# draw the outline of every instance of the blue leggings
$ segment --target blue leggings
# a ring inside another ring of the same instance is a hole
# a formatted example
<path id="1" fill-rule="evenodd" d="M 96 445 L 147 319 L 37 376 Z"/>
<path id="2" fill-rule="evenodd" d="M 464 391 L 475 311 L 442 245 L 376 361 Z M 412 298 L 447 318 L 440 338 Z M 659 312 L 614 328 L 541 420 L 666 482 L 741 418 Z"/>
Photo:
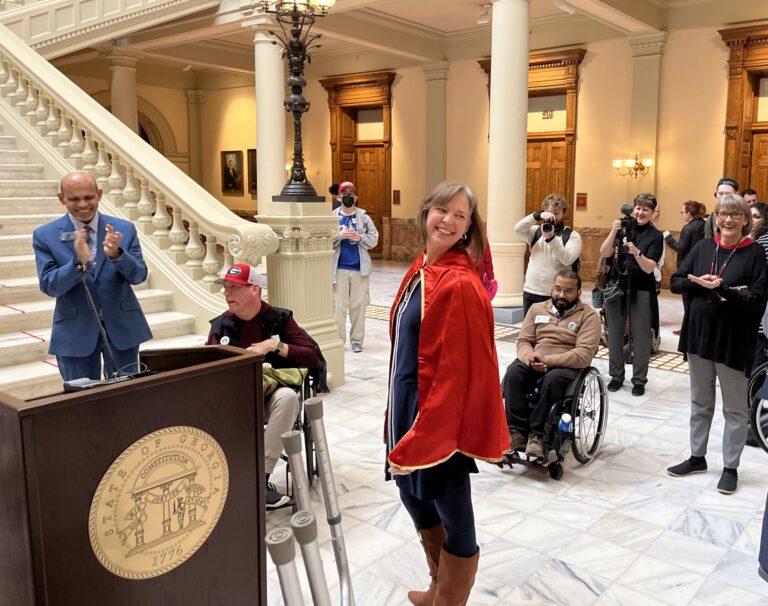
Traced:
<path id="1" fill-rule="evenodd" d="M 401 490 L 400 495 L 401 500 L 412 519 L 417 530 L 426 530 L 442 523 L 446 534 L 445 549 L 453 555 L 460 557 L 472 557 L 478 550 L 476 538 L 473 508 L 471 498 L 471 484 L 468 478 L 463 485 L 448 490 L 443 497 L 433 500 L 421 500 L 409 493 Z"/>

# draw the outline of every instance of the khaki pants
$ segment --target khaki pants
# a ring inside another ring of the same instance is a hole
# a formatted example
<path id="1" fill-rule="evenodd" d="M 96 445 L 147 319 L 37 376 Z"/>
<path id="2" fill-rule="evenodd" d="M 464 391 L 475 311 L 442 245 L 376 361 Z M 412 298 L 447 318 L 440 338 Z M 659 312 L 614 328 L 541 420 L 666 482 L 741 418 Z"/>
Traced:
<path id="1" fill-rule="evenodd" d="M 265 403 L 265 415 L 267 419 L 267 424 L 264 430 L 264 444 L 265 474 L 271 474 L 283 450 L 281 435 L 292 430 L 298 415 L 300 406 L 298 394 L 293 389 L 286 387 L 280 387 L 271 395 Z"/>
<path id="2" fill-rule="evenodd" d="M 365 336 L 365 314 L 366 308 L 370 301 L 369 294 L 369 276 L 364 277 L 357 271 L 338 269 L 336 275 L 336 282 L 334 286 L 334 319 L 337 324 L 341 340 L 346 344 L 346 318 L 348 312 L 351 321 L 350 338 L 351 342 L 362 344 Z"/>

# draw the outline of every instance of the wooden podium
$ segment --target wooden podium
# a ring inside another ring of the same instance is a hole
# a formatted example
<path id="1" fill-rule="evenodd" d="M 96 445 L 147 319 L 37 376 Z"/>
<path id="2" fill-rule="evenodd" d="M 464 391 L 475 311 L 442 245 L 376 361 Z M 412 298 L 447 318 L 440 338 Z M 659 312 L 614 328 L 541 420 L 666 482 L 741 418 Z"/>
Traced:
<path id="1" fill-rule="evenodd" d="M 264 497 L 262 357 L 230 346 L 144 351 L 140 357 L 155 374 L 81 392 L 60 394 L 25 402 L 0 393 L 0 606 L 147 606 L 164 604 L 190 606 L 266 604 L 265 506 Z"/>

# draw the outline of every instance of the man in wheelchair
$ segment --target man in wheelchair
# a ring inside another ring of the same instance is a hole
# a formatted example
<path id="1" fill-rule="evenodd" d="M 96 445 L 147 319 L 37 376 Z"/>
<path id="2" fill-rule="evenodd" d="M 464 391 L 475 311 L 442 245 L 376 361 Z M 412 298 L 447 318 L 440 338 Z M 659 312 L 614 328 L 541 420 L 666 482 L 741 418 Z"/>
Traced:
<path id="1" fill-rule="evenodd" d="M 326 380 L 326 366 L 318 345 L 296 322 L 290 310 L 273 307 L 261 300 L 261 282 L 257 269 L 239 262 L 231 267 L 224 278 L 216 283 L 223 284 L 228 311 L 212 320 L 207 345 L 219 344 L 240 347 L 265 356 L 265 363 L 269 363 L 273 368 L 308 368 L 319 391 L 327 391 Z M 282 452 L 281 435 L 292 429 L 299 413 L 300 405 L 298 392 L 290 387 L 278 387 L 265 401 L 265 415 L 267 422 L 264 432 L 264 442 L 266 485 L 266 509 L 275 509 L 286 505 L 290 500 L 288 496 L 279 493 L 269 479 Z"/>
<path id="2" fill-rule="evenodd" d="M 542 438 L 551 406 L 563 398 L 568 387 L 590 363 L 597 351 L 601 333 L 600 319 L 594 309 L 580 301 L 581 279 L 576 272 L 568 269 L 559 272 L 555 278 L 550 301 L 533 304 L 525 317 L 517 344 L 517 359 L 507 368 L 502 384 L 507 420 L 510 432 L 510 447 L 513 451 L 525 447 L 526 454 L 539 458 L 545 457 Z M 538 385 L 539 391 L 532 408 L 528 396 Z"/>

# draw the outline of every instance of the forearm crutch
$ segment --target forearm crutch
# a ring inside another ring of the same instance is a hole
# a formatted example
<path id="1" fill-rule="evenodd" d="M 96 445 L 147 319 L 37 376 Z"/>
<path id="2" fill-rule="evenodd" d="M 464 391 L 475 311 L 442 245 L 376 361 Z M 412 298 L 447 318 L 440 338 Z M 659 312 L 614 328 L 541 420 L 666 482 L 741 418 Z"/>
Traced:
<path id="1" fill-rule="evenodd" d="M 293 485 L 296 505 L 298 511 L 312 511 L 307 474 L 302 461 L 302 433 L 296 429 L 282 434 L 281 439 L 288 459 L 290 471 L 293 479 Z"/>
<path id="2" fill-rule="evenodd" d="M 277 528 L 268 533 L 265 540 L 268 550 L 277 570 L 280 585 L 285 606 L 303 606 L 304 602 L 295 560 L 295 548 L 293 531 L 289 528 Z"/>
<path id="3" fill-rule="evenodd" d="M 342 518 L 336 491 L 323 418 L 323 399 L 315 397 L 305 401 L 305 412 L 309 421 L 315 448 L 318 469 L 322 486 L 327 519 L 331 532 L 332 543 L 339 577 L 341 606 L 354 606 L 355 604 L 347 555 L 341 522 Z"/>
<path id="4" fill-rule="evenodd" d="M 291 526 L 300 547 L 309 583 L 314 606 L 331 606 L 331 602 L 317 539 L 317 527 L 315 515 L 307 511 L 299 511 L 291 517 Z"/>

